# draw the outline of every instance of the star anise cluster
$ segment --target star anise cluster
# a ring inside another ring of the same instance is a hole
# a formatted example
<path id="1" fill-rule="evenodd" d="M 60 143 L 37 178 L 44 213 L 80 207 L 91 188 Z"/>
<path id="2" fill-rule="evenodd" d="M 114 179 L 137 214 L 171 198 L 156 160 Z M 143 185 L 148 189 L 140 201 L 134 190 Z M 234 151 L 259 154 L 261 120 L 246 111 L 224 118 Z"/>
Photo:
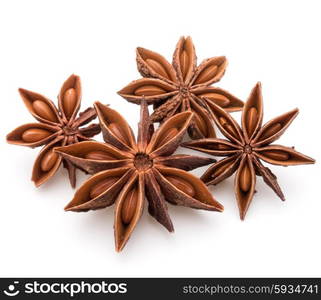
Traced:
<path id="1" fill-rule="evenodd" d="M 82 212 L 105 208 L 115 204 L 114 230 L 116 251 L 121 251 L 127 243 L 141 216 L 146 202 L 148 203 L 148 212 L 171 233 L 174 229 L 168 210 L 167 203 L 212 211 L 223 211 L 223 206 L 216 201 L 208 189 L 206 185 L 216 185 L 235 173 L 234 187 L 241 220 L 244 219 L 254 195 L 257 176 L 261 176 L 266 184 L 283 200 L 285 199 L 276 177 L 261 161 L 281 166 L 288 166 L 315 163 L 314 159 L 297 152 L 294 148 L 273 144 L 286 130 L 298 114 L 298 108 L 275 118 L 263 125 L 263 104 L 261 88 L 259 82 L 254 88 L 245 104 L 227 91 L 211 85 L 220 80 L 225 72 L 227 61 L 223 56 L 206 59 L 198 66 L 194 46 L 190 37 L 181 37 L 177 44 L 171 65 L 161 54 L 142 48 L 137 48 L 136 57 L 138 69 L 143 78 L 133 81 L 117 93 L 129 101 L 140 105 L 141 112 L 137 138 L 124 118 L 115 110 L 98 102 L 78 115 L 81 99 L 81 86 L 79 76 L 72 75 L 65 81 L 58 95 L 58 108 L 48 99 L 40 94 L 23 89 L 18 90 L 28 110 L 39 122 L 22 125 L 7 135 L 7 141 L 12 144 L 34 147 L 44 146 L 35 161 L 32 174 L 32 179 L 38 187 L 54 176 L 61 164 L 67 169 L 72 187 L 76 184 L 76 167 L 92 175 L 76 192 L 70 203 L 65 207 L 66 211 Z M 174 153 L 180 145 L 187 148 L 224 158 L 218 162 L 213 158 Z M 187 172 L 196 168 L 212 164 L 200 179 Z M 229 112 L 242 110 L 241 126 L 230 116 Z M 91 140 L 101 130 L 104 143 Z M 217 126 L 226 139 L 217 138 L 213 125 Z M 193 140 L 181 144 L 186 132 Z M 93 124 L 83 127 L 98 116 L 100 124 Z M 148 107 L 152 103 L 154 110 L 150 117 Z M 154 129 L 154 122 L 160 122 L 158 129 Z"/>
<path id="2" fill-rule="evenodd" d="M 40 186 L 54 176 L 62 163 L 68 171 L 71 186 L 75 188 L 76 180 L 75 167 L 66 160 L 58 156 L 53 150 L 55 147 L 73 144 L 88 140 L 100 132 L 100 128 L 99 124 L 92 124 L 86 127 L 81 127 L 96 118 L 96 113 L 94 108 L 88 108 L 77 117 L 81 102 L 81 85 L 80 78 L 75 75 L 71 75 L 64 83 L 61 88 L 58 98 L 58 109 L 51 100 L 37 93 L 23 89 L 18 90 L 28 110 L 39 123 L 30 123 L 20 126 L 7 135 L 7 142 L 12 144 L 32 147 L 32 148 L 45 145 L 39 154 L 35 161 L 32 173 L 32 178 L 36 186 Z"/>
<path id="3" fill-rule="evenodd" d="M 149 118 L 147 104 L 143 101 L 141 105 L 141 117 L 139 125 L 137 143 L 130 127 L 122 116 L 114 110 L 98 102 L 94 104 L 99 118 L 105 143 L 90 141 L 63 147 L 58 147 L 54 150 L 68 161 L 86 172 L 94 175 L 79 188 L 71 202 L 66 206 L 65 210 L 78 212 L 105 208 L 115 203 L 115 220 L 114 225 L 116 250 L 119 251 L 124 247 L 141 216 L 146 198 L 148 202 L 148 212 L 169 231 L 173 231 L 173 226 L 169 216 L 166 202 L 176 205 L 181 205 L 193 208 L 217 211 L 223 211 L 223 206 L 216 201 L 202 181 L 186 171 L 206 165 L 215 161 L 214 159 L 187 155 L 172 155 L 180 143 L 193 117 L 193 112 L 183 112 L 169 118 L 154 132 L 154 127 Z"/>
<path id="4" fill-rule="evenodd" d="M 137 48 L 136 55 L 138 70 L 144 78 L 135 80 L 118 92 L 123 97 L 129 101 L 137 104 L 141 103 L 143 96 L 149 104 L 154 104 L 154 111 L 150 118 L 154 122 L 160 122 L 180 112 L 189 111 L 194 112 L 194 117 L 188 129 L 189 136 L 194 139 L 215 137 L 215 132 L 211 120 L 216 111 L 211 111 L 211 106 L 206 104 L 207 102 L 216 104 L 230 112 L 242 110 L 243 102 L 228 92 L 220 88 L 210 86 L 214 83 L 219 81 L 224 74 L 227 64 L 226 58 L 222 56 L 205 59 L 198 67 L 195 49 L 191 37 L 181 37 L 174 52 L 172 65 L 162 56 L 155 52 L 142 48 Z"/>
<path id="5" fill-rule="evenodd" d="M 235 181 L 235 193 L 240 214 L 240 218 L 244 219 L 255 192 L 256 178 L 257 175 L 262 176 L 266 184 L 271 187 L 276 194 L 283 200 L 285 199 L 276 177 L 271 170 L 263 165 L 261 160 L 274 165 L 285 166 L 291 166 L 305 164 L 313 164 L 315 160 L 298 152 L 292 148 L 274 144 L 270 145 L 280 137 L 288 127 L 297 115 L 299 111 L 295 109 L 273 119 L 262 126 L 263 114 L 263 103 L 260 83 L 258 83 L 252 91 L 244 107 L 242 114 L 242 126 L 239 126 L 237 122 L 219 106 L 213 103 L 208 103 L 212 111 L 216 111 L 212 115 L 215 122 L 218 127 L 227 140 L 215 138 L 201 139 L 184 143 L 183 146 L 189 148 L 199 151 L 217 156 L 222 156 L 227 157 L 212 165 L 204 174 L 201 178 L 206 184 L 217 184 L 230 176 L 236 172 Z"/>

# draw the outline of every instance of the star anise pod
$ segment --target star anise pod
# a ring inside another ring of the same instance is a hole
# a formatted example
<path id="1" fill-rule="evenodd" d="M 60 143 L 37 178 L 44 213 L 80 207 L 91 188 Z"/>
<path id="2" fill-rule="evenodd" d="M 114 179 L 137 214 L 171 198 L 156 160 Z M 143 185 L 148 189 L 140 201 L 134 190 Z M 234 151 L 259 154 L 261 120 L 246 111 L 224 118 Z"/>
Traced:
<path id="1" fill-rule="evenodd" d="M 276 194 L 283 200 L 285 200 L 284 196 L 278 184 L 276 176 L 266 167 L 262 164 L 261 160 L 274 165 L 285 166 L 290 166 L 304 164 L 313 164 L 315 160 L 300 153 L 291 148 L 278 145 L 269 145 L 280 137 L 288 127 L 297 115 L 299 111 L 295 109 L 273 119 L 262 126 L 263 112 L 263 106 L 261 90 L 261 86 L 259 82 L 252 91 L 244 107 L 242 114 L 241 128 L 236 121 L 221 108 L 213 103 L 207 103 L 214 112 L 213 115 L 215 122 L 223 134 L 228 140 L 220 139 L 202 139 L 185 143 L 182 146 L 213 155 L 227 157 L 212 165 L 204 174 L 201 178 L 207 185 L 219 183 L 236 172 L 235 183 L 235 192 L 240 214 L 240 218 L 243 220 L 251 202 L 255 191 L 256 179 L 256 175 L 262 176 L 266 184 L 271 187 Z"/>
<path id="2" fill-rule="evenodd" d="M 185 38 L 181 37 L 177 44 L 173 57 L 173 61 L 172 66 L 162 55 L 143 48 L 137 48 L 136 55 L 138 70 L 144 78 L 132 82 L 117 93 L 129 101 L 139 105 L 143 96 L 149 104 L 154 104 L 155 110 L 151 116 L 152 122 L 159 122 L 180 112 L 186 111 L 190 111 L 194 112 L 194 119 L 187 130 L 191 138 L 204 138 L 215 137 L 215 132 L 211 120 L 211 116 L 208 112 L 208 107 L 205 102 L 215 103 L 230 112 L 241 110 L 243 106 L 243 102 L 226 91 L 210 85 L 219 81 L 224 74 L 227 64 L 226 58 L 222 56 L 210 58 L 205 60 L 198 66 L 194 45 L 190 37 Z"/>
<path id="3" fill-rule="evenodd" d="M 12 144 L 32 147 L 32 148 L 45 145 L 39 154 L 35 161 L 32 173 L 32 179 L 37 187 L 44 183 L 53 177 L 62 163 L 68 171 L 71 186 L 75 188 L 76 180 L 75 167 L 67 161 L 63 159 L 53 152 L 54 147 L 73 144 L 88 140 L 92 137 L 100 132 L 100 128 L 99 124 L 92 124 L 86 127 L 81 127 L 96 118 L 96 113 L 94 108 L 88 108 L 77 117 L 81 102 L 81 85 L 80 78 L 75 75 L 71 75 L 64 83 L 61 88 L 58 98 L 58 110 L 52 101 L 37 93 L 23 89 L 18 90 L 28 110 L 40 123 L 31 123 L 20 126 L 7 135 L 7 142 Z"/>
<path id="4" fill-rule="evenodd" d="M 216 201 L 200 179 L 185 171 L 209 164 L 214 160 L 210 158 L 179 154 L 173 155 L 180 143 L 193 117 L 192 112 L 182 112 L 168 119 L 154 133 L 154 127 L 149 118 L 147 105 L 144 100 L 141 104 L 141 117 L 139 125 L 137 143 L 130 127 L 122 116 L 114 110 L 97 102 L 95 106 L 100 122 L 105 143 L 90 141 L 69 146 L 56 148 L 56 152 L 79 168 L 91 174 L 95 174 L 79 188 L 71 202 L 66 206 L 65 210 L 79 212 L 104 208 L 111 205 L 115 202 L 115 221 L 114 225 L 116 250 L 120 251 L 125 245 L 142 214 L 145 197 L 149 203 L 148 210 L 151 215 L 169 231 L 173 232 L 173 226 L 169 216 L 166 201 L 175 205 L 181 205 L 199 209 L 222 211 L 224 207 Z"/>

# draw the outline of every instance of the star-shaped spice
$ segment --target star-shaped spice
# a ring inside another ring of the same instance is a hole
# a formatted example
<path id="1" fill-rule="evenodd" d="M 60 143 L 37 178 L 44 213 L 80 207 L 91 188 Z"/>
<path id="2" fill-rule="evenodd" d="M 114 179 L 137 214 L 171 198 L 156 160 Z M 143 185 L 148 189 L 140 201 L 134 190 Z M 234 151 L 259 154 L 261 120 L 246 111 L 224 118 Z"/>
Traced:
<path id="1" fill-rule="evenodd" d="M 81 186 L 70 203 L 66 206 L 65 210 L 78 212 L 104 208 L 115 203 L 115 221 L 114 225 L 116 250 L 120 251 L 124 247 L 142 214 L 145 197 L 149 203 L 148 210 L 151 215 L 171 232 L 173 227 L 167 208 L 166 201 L 176 205 L 181 205 L 199 209 L 222 211 L 224 207 L 216 201 L 201 180 L 185 171 L 209 164 L 215 159 L 186 155 L 172 155 L 179 145 L 193 117 L 192 112 L 182 112 L 170 118 L 162 124 L 158 130 L 154 132 L 154 127 L 149 118 L 147 105 L 144 100 L 141 104 L 141 117 L 139 125 L 137 143 L 130 127 L 122 116 L 114 110 L 97 102 L 95 106 L 100 122 L 105 143 L 101 143 L 93 141 L 85 142 L 69 146 L 56 148 L 57 152 L 76 166 L 88 173 L 95 174 Z"/>
<path id="2" fill-rule="evenodd" d="M 132 82 L 117 93 L 129 101 L 139 104 L 143 96 L 149 104 L 154 104 L 155 110 L 151 116 L 152 122 L 160 122 L 180 112 L 186 111 L 190 111 L 194 112 L 194 119 L 187 130 L 191 138 L 204 138 L 215 137 L 215 132 L 211 120 L 211 115 L 208 110 L 212 106 L 207 106 L 205 102 L 214 103 L 230 112 L 241 110 L 243 106 L 243 102 L 224 90 L 210 85 L 219 81 L 224 74 L 227 63 L 226 57 L 215 57 L 204 60 L 198 67 L 194 46 L 191 37 L 186 38 L 182 37 L 178 42 L 173 57 L 173 61 L 172 66 L 162 55 L 143 48 L 137 48 L 137 63 L 139 71 L 144 78 Z"/>
<path id="3" fill-rule="evenodd" d="M 53 152 L 54 147 L 73 144 L 88 140 L 92 137 L 100 132 L 99 124 L 92 124 L 86 127 L 81 127 L 97 117 L 94 108 L 88 108 L 77 117 L 81 102 L 81 87 L 80 78 L 75 75 L 71 75 L 64 83 L 58 96 L 58 110 L 53 102 L 40 94 L 23 89 L 18 90 L 28 110 L 40 123 L 31 123 L 20 126 L 7 135 L 7 142 L 12 144 L 32 147 L 32 148 L 45 145 L 39 154 L 35 161 L 32 173 L 32 179 L 37 187 L 44 183 L 54 176 L 61 164 L 68 170 L 71 186 L 75 188 L 76 180 L 75 167 L 67 161 L 63 159 Z"/>
<path id="4" fill-rule="evenodd" d="M 235 191 L 241 219 L 245 219 L 244 218 L 251 202 L 255 191 L 256 175 L 262 176 L 266 184 L 271 187 L 282 200 L 286 200 L 277 182 L 276 176 L 266 167 L 262 164 L 261 160 L 271 164 L 282 166 L 288 166 L 304 164 L 313 164 L 315 160 L 296 151 L 292 148 L 270 144 L 280 137 L 298 114 L 298 108 L 273 119 L 262 127 L 263 111 L 263 106 L 261 90 L 261 86 L 259 82 L 254 88 L 245 104 L 242 116 L 242 126 L 240 127 L 235 120 L 220 107 L 212 103 L 207 103 L 214 112 L 213 115 L 215 122 L 223 134 L 229 140 L 219 139 L 202 139 L 185 143 L 182 146 L 213 155 L 227 157 L 212 165 L 204 174 L 201 179 L 207 184 L 217 184 L 231 175 L 236 171 L 235 182 Z"/>

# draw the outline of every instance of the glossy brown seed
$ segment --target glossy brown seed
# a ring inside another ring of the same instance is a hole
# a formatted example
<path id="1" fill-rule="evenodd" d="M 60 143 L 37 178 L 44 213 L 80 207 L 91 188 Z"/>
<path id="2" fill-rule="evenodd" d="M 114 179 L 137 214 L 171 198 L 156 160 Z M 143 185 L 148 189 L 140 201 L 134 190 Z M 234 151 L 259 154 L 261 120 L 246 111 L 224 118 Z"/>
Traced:
<path id="1" fill-rule="evenodd" d="M 92 151 L 88 153 L 84 156 L 85 159 L 98 160 L 113 160 L 116 158 L 111 155 L 103 151 L 96 150 L 98 151 Z"/>
<path id="2" fill-rule="evenodd" d="M 51 135 L 53 133 L 49 131 L 44 129 L 38 128 L 30 128 L 23 132 L 22 137 L 22 139 L 23 141 L 28 143 L 35 142 L 39 141 Z"/>
<path id="3" fill-rule="evenodd" d="M 168 75 L 165 68 L 158 62 L 156 60 L 152 59 L 148 58 L 150 59 L 146 59 L 146 63 L 156 72 L 162 76 L 166 78 L 168 78 Z"/>
<path id="4" fill-rule="evenodd" d="M 227 145 L 223 144 L 215 143 L 211 143 L 206 145 L 207 149 L 214 150 L 231 150 L 231 147 Z"/>
<path id="5" fill-rule="evenodd" d="M 183 50 L 180 55 L 180 62 L 181 70 L 183 78 L 185 78 L 188 71 L 189 62 L 189 58 L 188 54 L 186 50 Z"/>
<path id="6" fill-rule="evenodd" d="M 110 123 L 108 126 L 108 127 L 113 134 L 119 139 L 126 143 L 127 145 L 128 139 L 127 141 L 127 137 L 120 125 L 119 125 L 115 123 Z"/>
<path id="7" fill-rule="evenodd" d="M 195 194 L 195 190 L 193 186 L 185 180 L 181 178 L 174 176 L 167 176 L 166 179 L 170 182 L 177 188 L 181 191 L 183 192 L 191 197 L 193 197 Z"/>
<path id="8" fill-rule="evenodd" d="M 215 76 L 213 75 L 217 72 L 218 66 L 214 64 L 208 66 L 202 71 L 201 72 L 198 76 L 194 84 L 199 84 L 207 82 L 209 80 Z"/>
<path id="9" fill-rule="evenodd" d="M 229 124 L 225 118 L 224 117 L 220 117 L 219 120 L 220 123 L 228 133 L 235 137 L 237 137 L 237 133 L 233 126 Z"/>
<path id="10" fill-rule="evenodd" d="M 212 175 L 213 178 L 214 176 L 214 178 L 219 176 L 233 164 L 234 162 L 232 159 L 231 161 L 227 162 L 229 163 L 223 164 L 216 169 L 215 170 Z"/>
<path id="11" fill-rule="evenodd" d="M 64 110 L 65 116 L 69 119 L 74 111 L 77 101 L 77 94 L 75 89 L 73 88 L 69 88 L 69 89 L 65 91 L 62 101 L 62 103 Z"/>
<path id="12" fill-rule="evenodd" d="M 109 177 L 111 178 L 107 178 L 99 182 L 91 188 L 91 189 L 89 193 L 91 199 L 95 198 L 104 192 L 116 182 L 119 178 L 117 177 Z"/>
<path id="13" fill-rule="evenodd" d="M 194 116 L 196 125 L 199 130 L 200 130 L 204 137 L 206 137 L 208 131 L 206 122 L 199 114 L 195 113 Z"/>
<path id="14" fill-rule="evenodd" d="M 231 150 L 231 146 L 223 144 L 219 144 L 217 147 L 218 150 Z"/>
<path id="15" fill-rule="evenodd" d="M 249 136 L 250 138 L 255 129 L 256 123 L 257 125 L 258 116 L 258 112 L 256 108 L 254 107 L 252 107 L 248 110 L 246 124 Z"/>
<path id="16" fill-rule="evenodd" d="M 169 141 L 178 134 L 178 129 L 174 127 L 173 127 L 164 132 L 160 137 L 158 141 L 155 145 L 154 148 L 156 148 L 161 144 L 163 145 Z"/>
<path id="17" fill-rule="evenodd" d="M 134 92 L 135 95 L 138 96 L 152 96 L 166 93 L 167 92 L 163 89 L 157 86 L 151 85 L 144 85 L 142 86 L 137 88 Z"/>
<path id="18" fill-rule="evenodd" d="M 251 186 L 251 175 L 250 170 L 247 164 L 246 163 L 241 171 L 240 175 L 239 180 L 240 187 L 243 192 L 248 192 Z"/>
<path id="19" fill-rule="evenodd" d="M 289 160 L 290 156 L 289 154 L 283 151 L 277 150 L 270 150 L 268 151 L 264 151 L 264 156 L 265 156 L 274 160 L 281 161 L 285 161 Z"/>
<path id="20" fill-rule="evenodd" d="M 135 210 L 137 205 L 138 196 L 138 192 L 137 189 L 133 188 L 127 194 L 124 200 L 122 207 L 122 212 L 121 216 L 122 218 L 122 222 L 127 225 L 128 223 L 129 225 L 131 221 L 135 214 Z"/>
<path id="21" fill-rule="evenodd" d="M 52 169 L 56 162 L 58 158 L 58 155 L 52 150 L 50 150 L 42 157 L 40 166 L 42 171 L 45 172 L 47 172 Z"/>
<path id="22" fill-rule="evenodd" d="M 50 106 L 43 101 L 39 100 L 35 100 L 32 105 L 35 113 L 41 117 L 45 119 L 50 121 L 55 122 L 57 121 L 57 118 Z"/>
<path id="23" fill-rule="evenodd" d="M 276 123 L 272 125 L 265 130 L 260 137 L 260 140 L 263 140 L 272 136 L 279 131 L 282 127 L 283 126 L 279 123 Z"/>
<path id="24" fill-rule="evenodd" d="M 230 104 L 230 100 L 225 96 L 220 94 L 212 93 L 205 93 L 200 96 L 205 97 L 208 99 L 221 107 L 226 107 Z"/>

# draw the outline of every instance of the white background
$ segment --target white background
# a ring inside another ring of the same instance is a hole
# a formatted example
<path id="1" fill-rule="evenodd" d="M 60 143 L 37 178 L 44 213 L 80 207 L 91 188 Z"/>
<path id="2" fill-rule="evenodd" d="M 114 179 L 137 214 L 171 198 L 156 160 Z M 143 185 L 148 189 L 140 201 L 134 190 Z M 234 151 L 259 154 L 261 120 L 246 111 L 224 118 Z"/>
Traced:
<path id="1" fill-rule="evenodd" d="M 113 207 L 89 213 L 65 213 L 62 208 L 71 200 L 74 191 L 69 186 L 65 170 L 61 170 L 48 184 L 36 189 L 30 179 L 33 162 L 40 150 L 8 145 L 5 141 L 5 135 L 19 125 L 34 121 L 16 92 L 19 86 L 43 94 L 54 100 L 63 81 L 73 72 L 81 76 L 83 88 L 83 109 L 96 100 L 110 104 L 126 117 L 136 131 L 140 107 L 122 100 L 115 92 L 139 77 L 135 61 L 135 47 L 140 46 L 159 52 L 170 60 L 177 41 L 181 35 L 192 35 L 199 60 L 224 54 L 229 60 L 228 72 L 216 86 L 224 88 L 242 99 L 246 99 L 251 89 L 258 80 L 262 82 L 266 121 L 296 107 L 300 107 L 300 114 L 279 142 L 288 146 L 295 146 L 297 150 L 320 161 L 320 118 L 321 57 L 320 34 L 321 22 L 319 1 L 108 1 L 0 1 L 0 45 L 1 135 L 0 276 L 257 276 L 321 276 L 320 247 L 321 212 L 320 181 L 320 164 L 285 168 L 272 166 L 287 199 L 284 203 L 258 178 L 256 194 L 244 222 L 240 222 L 234 196 L 232 178 L 211 189 L 214 195 L 225 207 L 225 213 L 198 211 L 181 207 L 169 207 L 175 230 L 175 234 L 170 234 L 149 216 L 146 209 L 142 218 L 124 251 L 118 255 L 114 250 L 113 231 Z M 78 185 L 87 177 L 79 172 Z M 206 167 L 192 173 L 200 176 Z"/>

